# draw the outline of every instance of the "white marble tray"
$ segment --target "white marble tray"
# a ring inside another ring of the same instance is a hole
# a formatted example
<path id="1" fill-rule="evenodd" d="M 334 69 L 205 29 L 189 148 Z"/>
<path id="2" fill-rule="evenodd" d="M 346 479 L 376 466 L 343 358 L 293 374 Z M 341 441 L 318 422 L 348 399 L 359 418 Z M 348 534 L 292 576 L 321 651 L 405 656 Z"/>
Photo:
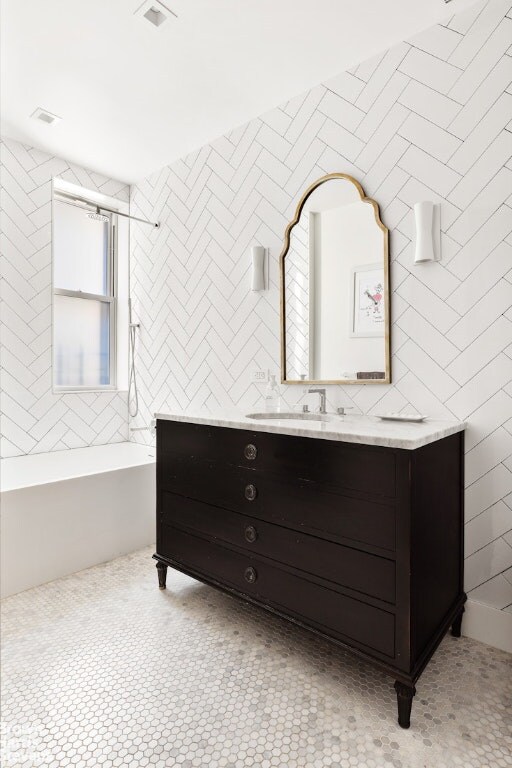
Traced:
<path id="1" fill-rule="evenodd" d="M 423 422 L 428 418 L 426 415 L 418 414 L 389 413 L 380 415 L 376 417 L 384 421 L 391 421 L 402 422 L 419 423 Z"/>

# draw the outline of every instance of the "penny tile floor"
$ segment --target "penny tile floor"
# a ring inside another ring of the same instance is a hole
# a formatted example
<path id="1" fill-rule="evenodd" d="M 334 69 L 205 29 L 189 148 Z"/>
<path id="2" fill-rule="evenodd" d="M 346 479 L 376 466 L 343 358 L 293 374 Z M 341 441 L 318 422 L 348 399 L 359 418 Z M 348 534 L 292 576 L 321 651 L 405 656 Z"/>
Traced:
<path id="1" fill-rule="evenodd" d="M 159 768 L 244 768 L 251 765 L 261 768 L 488 768 L 512 766 L 512 656 L 469 639 L 446 637 L 418 683 L 408 732 L 397 727 L 393 680 L 327 642 L 280 619 L 169 569 L 166 591 L 159 591 L 150 548 L 6 599 L 2 607 L 2 768 L 115 768 L 119 766 Z"/>

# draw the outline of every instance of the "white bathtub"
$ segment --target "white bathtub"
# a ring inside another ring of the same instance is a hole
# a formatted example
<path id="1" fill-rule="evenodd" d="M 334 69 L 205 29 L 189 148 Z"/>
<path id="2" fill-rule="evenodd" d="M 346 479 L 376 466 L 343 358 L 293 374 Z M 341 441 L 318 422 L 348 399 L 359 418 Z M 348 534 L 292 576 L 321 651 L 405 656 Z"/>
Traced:
<path id="1" fill-rule="evenodd" d="M 0 585 L 2 598 L 114 558 L 150 544 L 155 538 L 154 512 L 155 508 L 155 464 L 154 449 L 126 442 L 116 444 L 75 449 L 4 459 L 0 463 Z"/>

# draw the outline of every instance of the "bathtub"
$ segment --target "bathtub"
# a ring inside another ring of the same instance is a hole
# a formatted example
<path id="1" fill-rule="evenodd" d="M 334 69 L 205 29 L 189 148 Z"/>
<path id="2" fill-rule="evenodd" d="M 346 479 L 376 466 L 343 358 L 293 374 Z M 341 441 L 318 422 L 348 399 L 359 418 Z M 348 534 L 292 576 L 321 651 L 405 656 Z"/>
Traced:
<path id="1" fill-rule="evenodd" d="M 126 442 L 104 446 L 98 446 L 9 458 L 0 461 L 0 595 L 4 597 L 112 559 L 150 544 L 155 538 L 154 512 L 155 508 L 155 465 L 154 448 Z"/>

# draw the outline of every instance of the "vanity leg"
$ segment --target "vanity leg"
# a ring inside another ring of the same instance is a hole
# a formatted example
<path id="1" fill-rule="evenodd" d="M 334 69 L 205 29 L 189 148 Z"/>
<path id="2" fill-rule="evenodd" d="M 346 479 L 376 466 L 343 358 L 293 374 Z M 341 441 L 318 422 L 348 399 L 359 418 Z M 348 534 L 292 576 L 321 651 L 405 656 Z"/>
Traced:
<path id="1" fill-rule="evenodd" d="M 167 565 L 159 560 L 156 564 L 156 566 L 158 573 L 159 589 L 165 589 L 166 587 Z"/>
<path id="2" fill-rule="evenodd" d="M 452 624 L 451 631 L 452 636 L 459 638 L 461 637 L 461 626 L 464 610 L 465 610 L 463 606 L 455 619 Z"/>
<path id="3" fill-rule="evenodd" d="M 407 685 L 399 681 L 395 681 L 394 687 L 397 695 L 398 715 L 398 723 L 403 728 L 410 728 L 410 717 L 412 705 L 412 701 L 416 691 L 415 687 L 411 685 Z"/>

